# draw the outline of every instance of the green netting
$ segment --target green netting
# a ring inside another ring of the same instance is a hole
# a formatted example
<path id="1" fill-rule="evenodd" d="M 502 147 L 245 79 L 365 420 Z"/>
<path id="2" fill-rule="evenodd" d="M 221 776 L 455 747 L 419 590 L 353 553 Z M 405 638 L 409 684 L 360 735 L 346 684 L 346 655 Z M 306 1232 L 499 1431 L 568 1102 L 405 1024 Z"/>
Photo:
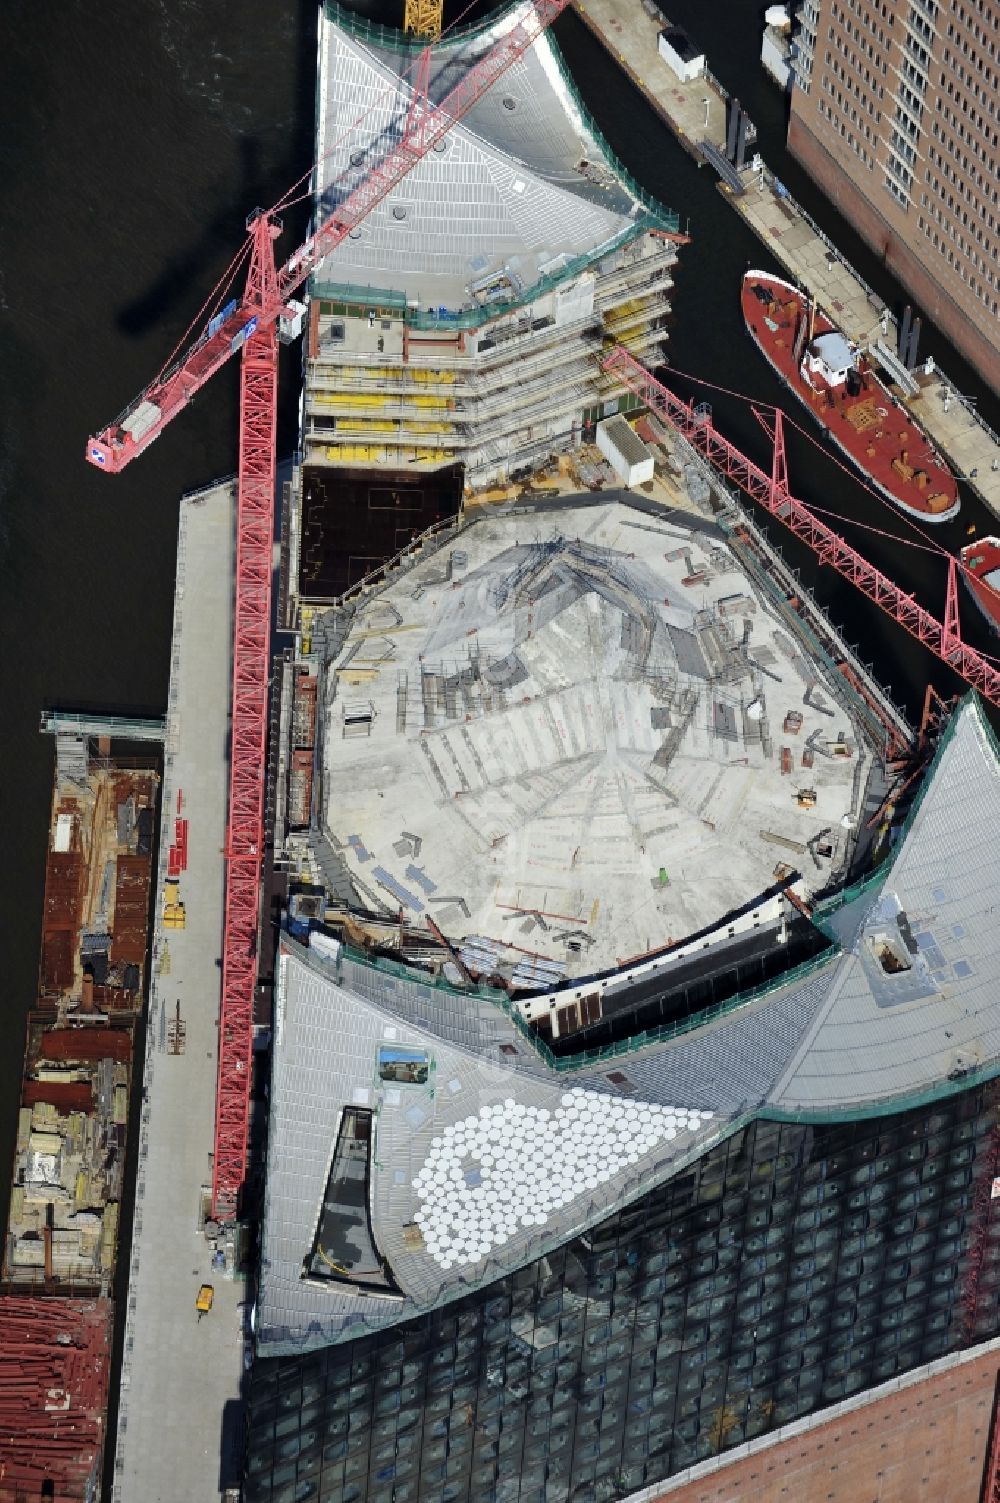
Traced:
<path id="1" fill-rule="evenodd" d="M 586 129 L 601 151 L 606 163 L 628 190 L 645 209 L 658 228 L 673 233 L 679 232 L 680 217 L 678 213 L 663 206 L 641 187 L 620 161 L 597 125 L 580 93 L 573 77 L 554 38 L 549 32 L 549 39 L 553 56 L 564 84 L 581 116 Z"/>
<path id="2" fill-rule="evenodd" d="M 384 956 L 373 956 L 359 947 L 344 942 L 342 952 L 348 959 L 382 973 L 394 976 L 411 984 L 426 986 L 443 993 L 466 998 L 476 998 L 498 1003 L 508 1001 L 506 994 L 494 988 L 470 984 L 461 988 L 453 986 L 445 980 L 426 972 Z"/>
<path id="3" fill-rule="evenodd" d="M 641 203 L 658 227 L 673 232 L 679 229 L 679 215 L 661 205 L 639 185 L 617 157 L 593 118 L 578 89 L 550 29 L 546 34 L 561 77 L 586 130 L 603 156 L 606 164 L 634 198 Z M 424 48 L 424 41 L 407 38 L 401 31 L 385 27 L 344 9 L 333 0 L 326 0 L 324 10 L 326 17 L 353 38 L 371 47 L 405 56 L 417 56 Z M 502 15 L 517 7 L 502 5 L 478 22 L 451 30 L 445 38 L 435 46 L 435 50 L 462 46 L 491 30 Z"/>
<path id="4" fill-rule="evenodd" d="M 373 47 L 405 55 L 416 55 L 425 49 L 426 40 L 406 36 L 401 30 L 384 26 L 337 4 L 335 0 L 325 0 L 324 13 L 327 19 L 353 38 Z M 465 25 L 457 25 L 449 29 L 446 37 L 435 45 L 436 49 L 462 45 L 491 29 L 512 6 L 502 4 L 479 20 Z M 403 9 L 400 3 L 400 16 Z"/>
<path id="5" fill-rule="evenodd" d="M 465 311 L 406 309 L 406 324 L 417 329 L 449 328 L 463 330 L 476 328 L 536 300 L 616 251 L 631 240 L 653 229 L 674 233 L 679 229 L 679 215 L 659 204 L 636 181 L 617 158 L 587 108 L 551 32 L 548 39 L 561 79 L 584 126 L 608 167 L 643 212 L 615 238 L 590 252 L 575 258 L 557 272 L 540 278 L 535 284 L 511 300 Z M 364 44 L 402 54 L 414 54 L 422 50 L 422 45 L 393 30 L 346 11 L 333 0 L 326 0 L 325 13 L 330 21 Z M 406 308 L 405 296 L 385 289 L 314 282 L 309 283 L 311 295 L 353 306 L 369 307 L 378 301 L 390 308 Z M 489 30 L 509 7 L 502 6 L 478 23 L 450 33 L 445 46 L 464 42 Z"/>
<path id="6" fill-rule="evenodd" d="M 323 303 L 330 303 L 329 307 L 321 307 L 321 314 L 344 315 L 357 313 L 361 310 L 372 310 L 378 315 L 382 313 L 399 316 L 404 315 L 406 310 L 406 295 L 400 291 L 359 284 L 339 284 L 314 282 L 311 286 L 311 295 Z"/>
<path id="7" fill-rule="evenodd" d="M 847 1104 L 820 1110 L 788 1109 L 769 1105 L 761 1107 L 756 1114 L 759 1118 L 804 1125 L 835 1124 L 839 1122 L 860 1121 L 887 1117 L 899 1113 L 933 1105 L 994 1080 L 1000 1077 L 1000 1060 L 995 1059 L 975 1069 L 970 1069 L 956 1076 L 942 1077 L 913 1091 L 896 1095 L 876 1102 Z"/>
<path id="8" fill-rule="evenodd" d="M 831 962 L 840 952 L 834 943 L 830 948 L 760 986 L 743 991 L 675 1023 L 660 1025 L 602 1048 L 587 1050 L 572 1056 L 557 1056 L 524 1018 L 517 1005 L 504 992 L 484 986 L 459 988 L 399 962 L 380 957 L 372 957 L 350 945 L 343 945 L 344 955 L 354 962 L 414 984 L 424 985 L 459 998 L 486 1000 L 500 1007 L 525 1040 L 549 1067 L 562 1074 L 622 1058 L 652 1045 L 671 1041 L 778 991 L 802 982 Z"/>

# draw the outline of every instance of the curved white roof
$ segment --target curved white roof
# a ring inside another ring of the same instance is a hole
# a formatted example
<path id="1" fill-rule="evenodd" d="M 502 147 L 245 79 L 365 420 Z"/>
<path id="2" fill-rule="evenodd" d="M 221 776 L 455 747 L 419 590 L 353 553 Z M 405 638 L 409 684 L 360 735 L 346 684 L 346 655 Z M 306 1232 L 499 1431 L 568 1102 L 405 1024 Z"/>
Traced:
<path id="1" fill-rule="evenodd" d="M 994 979 L 1000 968 L 1000 862 L 995 835 L 1000 816 L 1000 766 L 990 732 L 971 697 L 956 714 L 896 856 L 880 875 L 829 907 L 824 921 L 837 945 L 828 958 L 685 1036 L 554 1070 L 492 999 L 443 989 L 342 955 L 335 962 L 285 940 L 280 953 L 267 1197 L 257 1340 L 263 1352 L 322 1346 L 407 1317 L 494 1280 L 571 1238 L 678 1171 L 748 1113 L 767 1107 L 822 1119 L 905 1105 L 920 1095 L 958 1090 L 1000 1068 L 1000 1009 Z M 377 1113 L 370 1205 L 374 1236 L 404 1292 L 400 1300 L 304 1280 L 302 1261 L 312 1243 L 341 1110 L 352 1103 Z M 392 1087 L 379 1080 L 374 1061 L 384 1044 L 426 1050 L 433 1064 L 427 1085 Z M 886 943 L 901 962 L 886 969 L 879 958 Z M 407 1225 L 420 1228 L 420 1239 L 403 1235 Z"/>
<path id="2" fill-rule="evenodd" d="M 656 220 L 649 216 L 589 128 L 563 76 L 553 42 L 544 34 L 430 154 L 419 162 L 394 194 L 371 213 L 355 238 L 345 241 L 318 269 L 314 282 L 402 290 L 425 306 L 458 309 L 472 302 L 471 286 L 505 270 L 517 288 L 529 288 L 563 259 L 590 256 Z M 398 77 L 411 63 L 413 52 L 368 45 L 324 13 L 320 34 L 318 157 L 322 164 L 322 202 L 327 213 L 365 174 L 398 134 L 410 103 L 409 86 Z M 510 12 L 470 40 L 437 49 L 431 97 L 440 98 L 513 20 Z"/>

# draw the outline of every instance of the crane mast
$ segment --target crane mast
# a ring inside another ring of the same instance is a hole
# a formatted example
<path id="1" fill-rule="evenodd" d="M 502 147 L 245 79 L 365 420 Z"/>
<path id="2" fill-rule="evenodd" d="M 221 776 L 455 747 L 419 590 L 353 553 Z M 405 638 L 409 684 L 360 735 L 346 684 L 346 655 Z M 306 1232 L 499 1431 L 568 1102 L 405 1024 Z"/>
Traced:
<path id="1" fill-rule="evenodd" d="M 443 0 L 405 0 L 403 29 L 405 34 L 431 41 L 439 40 L 443 23 Z"/>
<path id="2" fill-rule="evenodd" d="M 119 417 L 88 441 L 86 459 L 99 468 L 117 473 L 144 451 L 233 354 L 241 353 L 240 424 L 233 644 L 231 757 L 225 854 L 226 886 L 211 1214 L 220 1222 L 236 1218 L 246 1165 L 264 842 L 264 816 L 275 510 L 278 332 L 294 329 L 300 309 L 293 299 L 319 264 L 368 216 L 563 11 L 571 0 L 532 0 L 515 23 L 438 103 L 430 99 L 430 48 L 418 60 L 405 119 L 395 144 L 279 268 L 274 261 L 274 243 L 282 226 L 273 214 L 258 210 L 248 219 L 249 269 L 244 295 L 217 311 L 183 356 L 164 370 Z"/>
<path id="3" fill-rule="evenodd" d="M 256 329 L 243 346 L 240 394 L 240 435 L 235 566 L 230 758 L 226 850 L 226 882 L 213 1167 L 213 1214 L 219 1221 L 235 1218 L 246 1164 L 261 888 L 270 662 L 278 367 L 276 327 L 273 320 Z M 272 243 L 280 229 L 271 216 L 258 211 L 249 222 L 253 245 L 246 290 L 262 302 L 274 295 L 275 273 Z"/>

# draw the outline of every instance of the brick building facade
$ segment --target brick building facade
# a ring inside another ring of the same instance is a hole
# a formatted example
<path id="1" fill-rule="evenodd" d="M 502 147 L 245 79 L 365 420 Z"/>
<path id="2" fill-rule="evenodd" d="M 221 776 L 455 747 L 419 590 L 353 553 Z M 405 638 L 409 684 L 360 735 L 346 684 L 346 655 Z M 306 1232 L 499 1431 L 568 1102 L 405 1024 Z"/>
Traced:
<path id="1" fill-rule="evenodd" d="M 788 147 L 907 288 L 925 316 L 943 331 L 993 386 L 1000 386 L 1000 182 L 996 166 L 1000 149 L 1000 0 L 805 0 L 798 16 Z"/>
<path id="2" fill-rule="evenodd" d="M 994 1341 L 974 1352 L 962 1353 L 864 1394 L 676 1478 L 669 1485 L 629 1503 L 740 1503 L 751 1498 L 757 1503 L 937 1503 L 991 1503 L 996 1461 L 997 1380 L 1000 1367 L 1000 1344 Z"/>

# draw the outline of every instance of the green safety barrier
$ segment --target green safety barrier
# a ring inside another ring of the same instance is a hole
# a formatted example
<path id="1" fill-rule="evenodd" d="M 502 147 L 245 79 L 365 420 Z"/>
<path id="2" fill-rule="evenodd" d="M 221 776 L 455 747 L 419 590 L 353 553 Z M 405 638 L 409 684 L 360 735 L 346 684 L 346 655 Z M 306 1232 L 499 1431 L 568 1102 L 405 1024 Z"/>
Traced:
<path id="1" fill-rule="evenodd" d="M 974 691 L 970 690 L 963 698 L 953 714 L 941 738 L 930 767 L 924 776 L 921 786 L 899 831 L 892 849 L 875 869 L 839 892 L 815 905 L 813 917 L 823 932 L 829 936 L 830 930 L 828 920 L 838 911 L 886 880 L 900 850 L 911 830 L 945 751 L 954 737 L 961 713 L 969 703 L 973 705 L 981 728 L 995 757 L 1000 765 L 1000 745 L 991 725 L 984 716 L 981 704 Z"/>
<path id="2" fill-rule="evenodd" d="M 310 297 L 329 301 L 346 314 L 371 310 L 377 314 L 383 310 L 404 319 L 408 327 L 416 330 L 465 331 L 481 327 L 536 301 L 615 253 L 624 246 L 656 226 L 650 216 L 643 216 L 602 246 L 573 258 L 557 271 L 544 274 L 530 287 L 523 290 L 510 299 L 456 311 L 407 307 L 405 295 L 371 287 L 360 287 L 355 284 L 310 283 Z"/>
<path id="3" fill-rule="evenodd" d="M 373 957 L 346 943 L 342 952 L 347 958 L 382 974 L 391 975 L 412 985 L 416 984 L 466 1000 L 485 1000 L 499 1007 L 545 1064 L 558 1073 L 569 1073 L 636 1053 L 652 1045 L 672 1041 L 815 974 L 833 961 L 840 952 L 835 945 L 777 977 L 757 987 L 743 991 L 674 1023 L 660 1025 L 609 1045 L 568 1056 L 557 1056 L 525 1019 L 516 1003 L 503 991 L 483 986 L 460 988 L 407 965 L 384 957 Z"/>

